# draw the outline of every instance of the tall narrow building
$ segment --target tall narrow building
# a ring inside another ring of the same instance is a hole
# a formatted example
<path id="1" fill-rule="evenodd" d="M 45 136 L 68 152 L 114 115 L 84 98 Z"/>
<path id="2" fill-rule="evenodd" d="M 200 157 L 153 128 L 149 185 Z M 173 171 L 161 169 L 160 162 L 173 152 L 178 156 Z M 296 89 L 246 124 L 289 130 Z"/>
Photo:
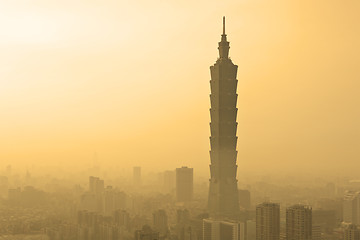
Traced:
<path id="1" fill-rule="evenodd" d="M 272 203 L 266 202 L 256 206 L 256 240 L 279 240 L 280 238 L 280 205 L 276 203 Z"/>
<path id="2" fill-rule="evenodd" d="M 211 131 L 210 143 L 211 147 L 210 154 L 211 163 L 210 168 L 210 175 L 211 173 L 208 203 L 208 208 L 210 217 L 218 219 L 228 218 L 229 219 L 236 219 L 239 212 L 239 207 L 237 181 L 236 177 L 237 171 L 236 158 L 237 160 L 237 152 L 236 148 L 237 142 L 237 138 L 236 134 L 237 128 L 237 124 L 236 120 L 237 114 L 237 84 L 238 80 L 236 78 L 238 66 L 233 64 L 229 56 L 229 44 L 225 30 L 225 16 L 223 19 L 223 32 L 218 47 L 219 53 L 219 57 L 214 65 L 210 67 L 211 75 L 210 83 L 211 89 L 210 99 L 211 103 L 210 113 L 211 119 L 210 127 Z"/>
<path id="3" fill-rule="evenodd" d="M 312 209 L 310 206 L 300 205 L 302 204 L 297 204 L 286 209 L 286 239 L 289 240 L 312 240 Z"/>

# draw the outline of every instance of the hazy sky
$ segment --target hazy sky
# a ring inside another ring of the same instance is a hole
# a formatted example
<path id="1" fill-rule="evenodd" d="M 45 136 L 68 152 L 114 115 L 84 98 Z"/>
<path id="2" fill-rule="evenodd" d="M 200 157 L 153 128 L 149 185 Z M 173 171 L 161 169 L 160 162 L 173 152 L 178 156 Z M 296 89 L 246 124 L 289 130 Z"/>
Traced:
<path id="1" fill-rule="evenodd" d="M 128 166 L 140 165 L 147 169 L 168 169 L 187 165 L 204 174 L 209 173 L 209 108 L 210 78 L 209 67 L 217 58 L 217 43 L 220 39 L 223 14 L 227 17 L 227 34 L 231 45 L 230 56 L 239 67 L 238 161 L 240 172 L 255 171 L 277 172 L 309 169 L 314 172 L 332 171 L 355 172 L 360 166 L 360 14 L 360 0 L 298 0 L 168 1 L 157 0 L 149 1 L 98 1 L 0 0 L 0 162 L 27 165 L 35 164 L 58 165 L 92 163 L 94 152 L 98 153 L 100 163 Z"/>

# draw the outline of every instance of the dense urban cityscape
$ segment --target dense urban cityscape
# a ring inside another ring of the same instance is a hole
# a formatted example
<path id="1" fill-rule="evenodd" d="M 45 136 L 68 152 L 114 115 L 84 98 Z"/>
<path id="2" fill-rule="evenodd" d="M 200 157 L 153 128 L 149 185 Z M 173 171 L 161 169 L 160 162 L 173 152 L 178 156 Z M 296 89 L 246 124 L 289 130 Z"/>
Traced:
<path id="1" fill-rule="evenodd" d="M 337 176 L 330 178 L 316 176 L 254 176 L 238 181 L 237 172 L 237 67 L 229 57 L 229 44 L 225 30 L 225 16 L 221 38 L 218 46 L 219 56 L 214 65 L 210 67 L 211 74 L 210 117 L 210 180 L 196 175 L 198 170 L 189 165 L 157 172 L 144 172 L 142 166 L 134 166 L 130 173 L 118 174 L 106 174 L 106 170 L 96 161 L 93 166 L 80 172 L 65 176 L 43 175 L 37 173 L 36 167 L 31 167 L 24 172 L 9 165 L 2 168 L 0 174 L 0 239 L 92 240 L 330 240 L 355 240 L 360 238 L 360 180 Z M 51 170 L 62 172 L 63 168 Z"/>
<path id="2" fill-rule="evenodd" d="M 133 176 L 112 177 L 107 180 L 93 176 L 85 177 L 86 173 L 94 175 L 94 167 L 76 176 L 60 178 L 48 176 L 32 176 L 31 172 L 21 174 L 8 165 L 1 173 L 1 181 L 0 188 L 2 199 L 0 207 L 0 239 L 80 239 L 102 239 L 106 240 L 125 239 L 176 239 L 180 240 L 205 239 L 215 239 L 204 234 L 215 234 L 206 232 L 206 224 L 214 224 L 207 211 L 208 185 L 206 179 L 196 177 L 196 171 L 188 166 L 157 173 L 145 173 L 137 166 L 133 168 Z M 220 239 L 341 239 L 356 239 L 359 233 L 357 226 L 360 218 L 358 207 L 360 196 L 359 191 L 360 181 L 345 178 L 331 179 L 311 177 L 307 178 L 281 177 L 256 177 L 247 179 L 246 184 L 240 182 L 238 193 L 240 213 L 237 221 L 224 220 L 219 222 L 219 233 L 224 234 Z M 226 229 L 237 230 L 238 234 L 228 238 Z M 102 169 L 98 167 L 98 175 L 103 175 Z"/>

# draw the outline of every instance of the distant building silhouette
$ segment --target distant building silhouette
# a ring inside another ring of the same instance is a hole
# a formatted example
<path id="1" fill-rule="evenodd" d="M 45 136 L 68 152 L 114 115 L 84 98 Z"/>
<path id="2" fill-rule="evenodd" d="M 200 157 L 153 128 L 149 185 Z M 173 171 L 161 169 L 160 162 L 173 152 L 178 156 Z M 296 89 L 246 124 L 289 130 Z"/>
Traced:
<path id="1" fill-rule="evenodd" d="M 290 207 L 286 209 L 286 239 L 289 240 L 312 240 L 312 209 L 310 206 L 300 205 L 302 204 L 298 204 Z"/>
<path id="2" fill-rule="evenodd" d="M 168 220 L 167 215 L 165 211 L 161 209 L 162 210 L 158 210 L 153 213 L 153 226 L 155 230 L 159 232 L 161 238 L 165 237 L 168 233 Z"/>
<path id="3" fill-rule="evenodd" d="M 142 181 L 141 180 L 141 167 L 137 166 L 136 166 L 134 167 L 133 168 L 133 180 L 134 186 L 138 186 L 137 187 L 141 186 Z"/>
<path id="4" fill-rule="evenodd" d="M 103 214 L 106 216 L 111 216 L 115 210 L 124 209 L 126 208 L 127 196 L 124 192 L 121 192 L 117 191 L 110 186 L 109 187 L 108 185 L 103 194 Z"/>
<path id="5" fill-rule="evenodd" d="M 178 240 L 197 240 L 198 238 L 197 239 L 196 227 L 191 222 L 190 218 L 190 214 L 188 210 L 186 209 L 178 209 L 177 212 L 176 232 L 176 234 L 178 238 Z"/>
<path id="6" fill-rule="evenodd" d="M 188 210 L 186 209 L 178 209 L 177 212 L 177 224 L 185 223 L 185 224 L 189 222 L 190 218 L 190 214 Z"/>
<path id="7" fill-rule="evenodd" d="M 349 223 L 353 224 L 358 225 L 360 224 L 360 192 L 357 192 L 347 191 L 344 196 L 343 203 L 343 220 L 345 223 Z"/>
<path id="8" fill-rule="evenodd" d="M 211 93 L 210 97 L 211 103 L 211 107 L 210 111 L 211 119 L 210 127 L 211 131 L 210 143 L 211 147 L 210 154 L 211 163 L 210 168 L 211 175 L 209 191 L 208 206 L 210 217 L 217 218 L 226 218 L 237 219 L 239 212 L 239 207 L 237 181 L 236 177 L 237 173 L 237 164 L 236 166 L 237 152 L 236 148 L 237 142 L 237 138 L 236 134 L 237 126 L 236 118 L 237 114 L 237 84 L 238 80 L 236 78 L 238 66 L 233 64 L 229 56 L 229 44 L 225 32 L 225 16 L 223 19 L 223 32 L 218 47 L 219 53 L 219 57 L 214 65 L 210 67 L 211 75 L 210 86 L 211 84 Z"/>
<path id="9" fill-rule="evenodd" d="M 98 194 L 102 193 L 104 190 L 104 180 L 101 180 L 100 178 L 92 176 L 90 176 L 89 179 L 89 190 L 91 193 Z"/>
<path id="10" fill-rule="evenodd" d="M 177 168 L 176 171 L 176 198 L 178 202 L 182 202 L 191 201 L 193 198 L 193 168 L 183 167 L 181 168 Z"/>
<path id="11" fill-rule="evenodd" d="M 169 193 L 173 193 L 176 187 L 176 175 L 174 170 L 170 171 L 165 171 L 163 174 L 163 182 L 164 190 Z"/>
<path id="12" fill-rule="evenodd" d="M 251 201 L 250 192 L 249 190 L 245 190 L 239 189 L 239 201 L 240 207 L 246 209 L 250 209 L 251 205 Z"/>
<path id="13" fill-rule="evenodd" d="M 130 216 L 128 212 L 124 210 L 117 210 L 113 212 L 113 215 L 115 223 L 116 224 L 119 226 L 123 226 L 126 230 L 129 230 L 130 228 L 131 223 L 130 222 Z"/>
<path id="14" fill-rule="evenodd" d="M 89 191 L 83 193 L 80 197 L 80 203 L 78 209 L 81 210 L 85 210 L 102 214 L 105 216 L 112 216 L 115 210 L 126 209 L 128 200 L 128 195 L 123 192 L 119 191 L 115 189 L 111 186 L 104 187 L 104 180 L 100 179 L 96 177 L 90 176 L 89 179 Z"/>
<path id="15" fill-rule="evenodd" d="M 280 205 L 276 203 L 271 203 L 268 202 L 257 205 L 256 210 L 256 240 L 279 240 L 280 236 Z"/>
<path id="16" fill-rule="evenodd" d="M 20 201 L 21 195 L 21 188 L 17 188 L 13 189 L 8 189 L 8 198 L 10 202 L 16 203 Z"/>
<path id="17" fill-rule="evenodd" d="M 8 192 L 8 188 L 9 184 L 8 177 L 4 176 L 0 176 L 0 197 L 3 197 L 7 196 Z"/>

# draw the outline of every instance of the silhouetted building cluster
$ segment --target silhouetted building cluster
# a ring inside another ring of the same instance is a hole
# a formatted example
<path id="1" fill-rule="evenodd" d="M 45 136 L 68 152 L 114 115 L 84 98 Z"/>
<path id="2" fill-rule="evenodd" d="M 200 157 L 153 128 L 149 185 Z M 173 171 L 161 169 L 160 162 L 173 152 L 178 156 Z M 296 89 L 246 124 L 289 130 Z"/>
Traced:
<path id="1" fill-rule="evenodd" d="M 83 194 L 82 193 L 79 209 L 82 210 L 87 210 L 93 212 L 97 212 L 102 214 L 106 216 L 110 216 L 113 211 L 120 209 L 126 209 L 127 205 L 127 196 L 125 193 L 112 188 L 111 186 L 104 187 L 104 181 L 98 178 L 91 176 L 89 179 L 89 191 Z"/>

